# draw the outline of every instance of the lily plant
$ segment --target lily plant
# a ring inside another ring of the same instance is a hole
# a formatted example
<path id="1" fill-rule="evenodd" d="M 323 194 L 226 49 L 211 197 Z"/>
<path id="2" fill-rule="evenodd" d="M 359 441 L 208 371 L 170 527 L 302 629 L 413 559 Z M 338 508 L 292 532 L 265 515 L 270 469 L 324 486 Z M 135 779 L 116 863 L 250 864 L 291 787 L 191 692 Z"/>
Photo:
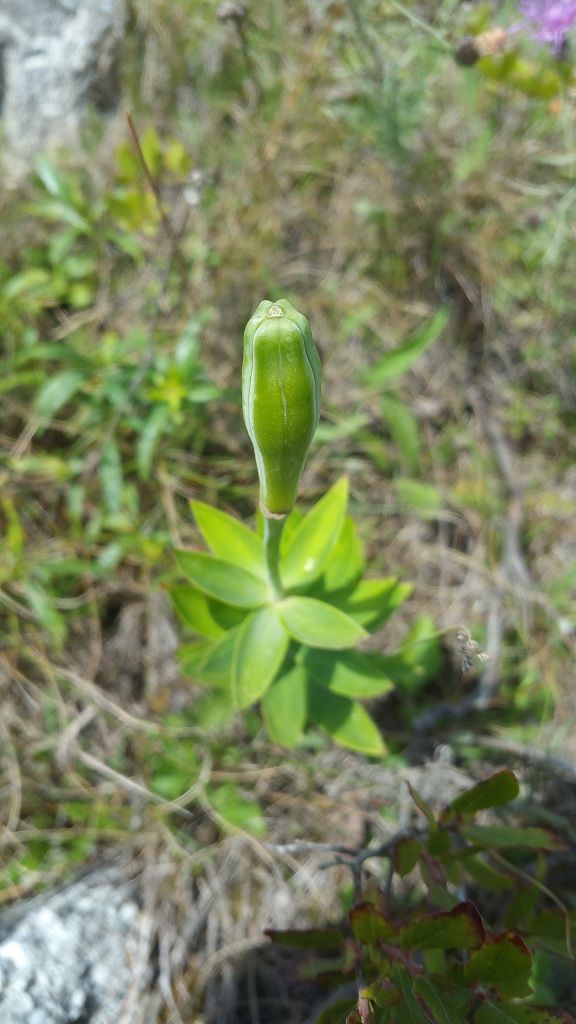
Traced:
<path id="1" fill-rule="evenodd" d="M 260 526 L 254 531 L 234 517 L 200 501 L 191 501 L 192 512 L 209 552 L 177 550 L 175 559 L 187 582 L 168 588 L 177 611 L 197 637 L 180 649 L 182 673 L 207 686 L 226 689 L 232 709 L 240 711 L 258 703 L 271 741 L 292 748 L 309 725 L 318 726 L 345 747 L 378 757 L 386 751 L 380 732 L 361 700 L 380 697 L 409 678 L 423 679 L 438 670 L 438 651 L 432 623 L 424 617 L 416 622 L 402 646 L 391 654 L 365 649 L 367 640 L 407 598 L 412 587 L 393 578 L 365 578 L 365 563 L 355 524 L 347 513 L 348 485 L 344 476 L 305 515 L 296 507 L 300 478 L 320 417 L 321 365 L 308 320 L 285 299 L 261 302 L 245 328 L 242 379 L 242 405 L 246 427 L 253 446 L 260 485 Z"/>

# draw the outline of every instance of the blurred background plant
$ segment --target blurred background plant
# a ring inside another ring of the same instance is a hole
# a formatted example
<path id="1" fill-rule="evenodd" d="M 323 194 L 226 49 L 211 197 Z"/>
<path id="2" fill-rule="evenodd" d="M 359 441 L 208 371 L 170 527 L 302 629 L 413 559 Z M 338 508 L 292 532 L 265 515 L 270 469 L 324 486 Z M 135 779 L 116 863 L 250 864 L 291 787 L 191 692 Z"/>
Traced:
<path id="1" fill-rule="evenodd" d="M 256 5 L 133 0 L 123 51 L 122 83 L 152 180 L 148 181 L 123 114 L 87 157 L 44 158 L 17 192 L 2 189 L 0 443 L 0 664 L 4 897 L 47 883 L 95 852 L 131 839 L 135 822 L 186 864 L 239 827 L 259 836 L 289 816 L 272 811 L 284 789 L 295 821 L 340 777 L 357 770 L 322 737 L 305 737 L 289 756 L 269 743 L 251 709 L 235 719 L 180 675 L 174 654 L 179 641 L 161 587 L 178 582 L 168 549 L 200 543 L 188 501 L 207 502 L 251 522 L 257 491 L 250 445 L 239 425 L 241 341 L 244 324 L 262 295 L 292 297 L 312 323 L 324 366 L 323 418 L 303 481 L 301 508 L 309 508 L 344 472 L 350 480 L 350 508 L 372 575 L 396 575 L 414 588 L 376 643 L 393 652 L 422 615 L 441 633 L 464 623 L 491 659 L 462 674 L 461 653 L 446 641 L 439 670 L 420 685 L 408 674 L 403 688 L 370 708 L 390 751 L 387 764 L 406 768 L 447 747 L 463 768 L 489 760 L 537 764 L 546 752 L 573 772 L 576 543 L 574 300 L 574 86 L 570 59 L 507 29 L 522 19 L 514 4 L 353 1 L 345 3 L 268 0 Z M 453 58 L 461 39 L 505 29 L 506 48 L 463 67 Z M 397 801 L 378 791 L 378 821 L 398 812 Z M 531 63 L 531 86 L 519 86 L 520 61 Z M 556 811 L 536 799 L 532 823 Z"/>

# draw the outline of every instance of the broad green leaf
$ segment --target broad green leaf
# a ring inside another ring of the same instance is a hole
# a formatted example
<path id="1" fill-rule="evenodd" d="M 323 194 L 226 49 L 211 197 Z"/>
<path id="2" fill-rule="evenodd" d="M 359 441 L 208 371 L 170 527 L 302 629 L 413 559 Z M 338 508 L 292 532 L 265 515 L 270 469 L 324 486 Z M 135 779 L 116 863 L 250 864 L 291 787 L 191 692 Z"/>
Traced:
<path id="1" fill-rule="evenodd" d="M 316 648 L 303 651 L 302 664 L 318 683 L 332 692 L 358 699 L 374 697 L 388 692 L 394 685 L 384 676 L 380 663 L 380 655 L 374 652 L 364 653 L 350 650 L 334 652 Z"/>
<path id="2" fill-rule="evenodd" d="M 460 831 L 464 839 L 468 842 L 485 848 L 496 847 L 500 848 L 507 847 L 525 847 L 550 851 L 566 850 L 566 845 L 562 840 L 538 827 L 518 827 L 503 825 L 466 825 Z"/>
<path id="3" fill-rule="evenodd" d="M 281 563 L 281 575 L 284 585 L 287 589 L 306 586 L 320 575 L 339 536 L 344 518 L 347 503 L 348 485 L 347 478 L 342 477 L 331 489 L 312 509 L 304 518 L 291 538 Z"/>
<path id="4" fill-rule="evenodd" d="M 394 845 L 392 857 L 392 862 L 394 870 L 400 877 L 404 877 L 410 873 L 415 867 L 418 862 L 422 848 L 420 842 L 414 838 L 406 836 L 398 840 Z"/>
<path id="5" fill-rule="evenodd" d="M 382 756 L 385 752 L 385 747 L 376 725 L 361 705 L 349 699 L 332 693 L 310 681 L 308 695 L 309 699 L 308 714 L 310 719 L 343 746 L 370 756 Z"/>
<path id="6" fill-rule="evenodd" d="M 274 942 L 293 948 L 319 950 L 339 950 L 343 938 L 342 933 L 338 928 L 329 927 L 327 928 L 293 929 L 284 930 L 276 929 L 265 929 L 263 933 Z"/>
<path id="7" fill-rule="evenodd" d="M 490 1000 L 482 1003 L 474 1013 L 474 1024 L 576 1024 L 576 1019 L 567 1012 L 557 1007 L 551 1006 L 516 1005 L 508 1003 L 498 1005 Z"/>
<path id="8" fill-rule="evenodd" d="M 287 597 L 276 605 L 277 614 L 289 634 L 300 643 L 308 646 L 332 649 L 342 649 L 355 646 L 359 641 L 367 636 L 366 631 L 350 617 L 322 601 L 307 597 Z"/>
<path id="9" fill-rule="evenodd" d="M 198 589 L 222 602 L 242 608 L 257 608 L 267 603 L 269 599 L 268 587 L 262 579 L 239 567 L 215 558 L 208 554 L 199 552 L 175 551 L 174 556 L 179 567 L 184 574 Z"/>
<path id="10" fill-rule="evenodd" d="M 536 886 L 531 883 L 527 883 L 518 888 L 513 896 L 508 901 L 503 917 L 503 922 L 506 927 L 513 928 L 525 928 L 526 923 L 533 913 L 540 896 Z M 565 935 L 565 920 L 564 915 L 559 915 L 562 924 L 561 926 L 563 930 L 562 934 Z M 537 927 L 535 932 L 539 934 Z"/>
<path id="11" fill-rule="evenodd" d="M 428 519 L 435 519 L 440 514 L 444 503 L 441 493 L 434 485 L 417 480 L 398 477 L 393 481 L 401 508 L 418 513 L 421 518 Z"/>
<path id="12" fill-rule="evenodd" d="M 364 944 L 373 945 L 379 941 L 392 942 L 397 938 L 398 930 L 387 917 L 376 908 L 373 903 L 363 902 L 354 906 L 349 913 L 348 918 L 354 936 Z"/>
<path id="13" fill-rule="evenodd" d="M 324 566 L 321 581 L 322 593 L 330 593 L 353 585 L 361 577 L 364 567 L 364 562 L 361 542 L 357 535 L 355 525 L 351 517 L 345 517 L 339 537 Z"/>
<path id="14" fill-rule="evenodd" d="M 437 828 L 431 830 L 429 835 L 425 841 L 425 847 L 427 852 L 434 857 L 442 857 L 449 853 L 452 847 L 451 835 L 448 831 Z"/>
<path id="15" fill-rule="evenodd" d="M 44 384 L 34 398 L 33 407 L 38 416 L 50 420 L 78 391 L 84 380 L 84 376 L 81 372 L 74 370 L 65 370 L 53 376 L 49 376 Z"/>
<path id="16" fill-rule="evenodd" d="M 208 794 L 211 805 L 221 818 L 226 822 L 236 828 L 257 836 L 262 836 L 266 834 L 267 828 L 266 821 L 259 806 L 256 802 L 245 797 L 234 782 L 226 782 L 215 788 L 211 787 Z"/>
<path id="17" fill-rule="evenodd" d="M 308 678 L 302 666 L 295 665 L 277 677 L 262 698 L 262 713 L 271 741 L 287 748 L 293 747 L 304 729 L 306 723 L 308 703 Z"/>
<path id="18" fill-rule="evenodd" d="M 242 621 L 246 614 L 243 610 L 218 602 L 190 586 L 184 585 L 177 585 L 166 588 L 177 612 L 185 623 L 201 636 L 211 639 L 217 639 L 235 625 Z"/>
<path id="19" fill-rule="evenodd" d="M 185 645 L 179 649 L 178 653 L 183 674 L 204 685 L 220 687 L 229 685 L 231 680 L 232 661 L 236 637 L 239 627 L 235 627 L 216 640 L 209 644 L 193 644 Z"/>
<path id="20" fill-rule="evenodd" d="M 383 417 L 386 421 L 393 439 L 398 447 L 401 460 L 408 473 L 418 474 L 420 462 L 420 432 L 418 423 L 409 406 L 394 395 L 387 392 L 383 395 L 381 404 Z"/>
<path id="21" fill-rule="evenodd" d="M 418 976 L 414 982 L 413 990 L 416 995 L 420 996 L 428 1008 L 433 1014 L 435 1024 L 467 1024 L 466 1018 L 462 1014 L 459 1008 L 449 996 L 426 976 Z"/>
<path id="22" fill-rule="evenodd" d="M 458 904 L 449 911 L 439 911 L 405 925 L 400 931 L 400 943 L 404 949 L 426 949 L 430 948 L 447 949 L 476 949 L 485 941 L 485 933 L 480 915 L 473 902 L 465 901 Z"/>
<path id="23" fill-rule="evenodd" d="M 441 308 L 403 344 L 385 354 L 371 370 L 367 377 L 367 382 L 371 385 L 378 385 L 387 384 L 408 370 L 413 364 L 421 353 L 439 337 L 447 322 L 449 314 L 448 308 Z"/>
<path id="24" fill-rule="evenodd" d="M 216 556 L 224 561 L 249 571 L 262 579 L 266 579 L 266 572 L 262 539 L 242 523 L 230 515 L 199 501 L 191 501 L 191 507 L 198 526 L 206 542 Z"/>
<path id="25" fill-rule="evenodd" d="M 450 809 L 454 814 L 465 817 L 475 815 L 478 811 L 504 804 L 516 798 L 519 793 L 519 784 L 513 772 L 508 769 L 504 769 L 495 773 L 462 793 L 451 802 Z"/>
<path id="26" fill-rule="evenodd" d="M 520 937 L 514 931 L 506 931 L 487 940 L 482 947 L 474 952 L 464 970 L 463 975 L 464 980 L 471 985 L 479 984 L 484 988 L 494 991 L 500 996 L 506 998 L 526 997 L 531 994 L 530 978 L 532 971 L 532 954 Z"/>
<path id="27" fill-rule="evenodd" d="M 388 578 L 361 580 L 352 591 L 330 594 L 330 602 L 365 627 L 370 627 L 370 632 L 373 632 L 384 624 L 393 612 L 405 601 L 412 591 L 412 585 L 404 583 L 399 583 L 394 577 Z"/>
<path id="28" fill-rule="evenodd" d="M 285 657 L 289 642 L 289 636 L 279 619 L 273 607 L 267 606 L 249 615 L 237 630 L 232 667 L 231 681 L 233 701 L 238 708 L 247 708 L 264 694 L 277 674 Z"/>

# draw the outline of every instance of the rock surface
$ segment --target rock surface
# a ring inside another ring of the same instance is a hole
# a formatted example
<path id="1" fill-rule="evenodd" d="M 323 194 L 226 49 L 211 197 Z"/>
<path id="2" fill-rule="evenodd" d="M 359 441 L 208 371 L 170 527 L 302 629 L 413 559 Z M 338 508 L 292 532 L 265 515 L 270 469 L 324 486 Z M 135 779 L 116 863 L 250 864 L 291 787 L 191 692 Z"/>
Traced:
<path id="1" fill-rule="evenodd" d="M 118 1024 L 144 1024 L 146 1011 L 143 994 L 149 983 L 150 959 L 146 918 L 136 901 L 134 888 L 110 870 L 100 870 L 55 893 L 42 894 L 33 901 L 15 905 L 0 916 L 0 1024 Z"/>
<path id="2" fill-rule="evenodd" d="M 114 62 L 125 19 L 125 0 L 31 0 L 2 0 L 0 7 L 0 112 L 3 120 L 4 162 L 11 176 L 16 177 L 25 171 L 39 152 L 77 144 L 82 119 L 90 105 L 101 109 L 112 108 L 117 100 L 114 78 Z"/>

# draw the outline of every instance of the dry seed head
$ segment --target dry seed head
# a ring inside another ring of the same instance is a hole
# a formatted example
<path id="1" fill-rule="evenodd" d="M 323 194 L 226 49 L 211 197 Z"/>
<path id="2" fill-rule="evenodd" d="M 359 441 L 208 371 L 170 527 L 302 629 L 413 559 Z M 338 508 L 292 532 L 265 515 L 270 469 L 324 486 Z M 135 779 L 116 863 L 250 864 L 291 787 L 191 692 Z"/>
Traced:
<path id="1" fill-rule="evenodd" d="M 485 661 L 489 660 L 489 655 L 481 649 L 480 645 L 472 639 L 468 630 L 464 627 L 459 627 L 459 631 L 456 635 L 456 639 L 458 643 L 458 649 L 462 656 L 462 673 L 467 674 L 472 669 L 474 662 L 474 657 L 476 657 L 481 661 Z"/>

